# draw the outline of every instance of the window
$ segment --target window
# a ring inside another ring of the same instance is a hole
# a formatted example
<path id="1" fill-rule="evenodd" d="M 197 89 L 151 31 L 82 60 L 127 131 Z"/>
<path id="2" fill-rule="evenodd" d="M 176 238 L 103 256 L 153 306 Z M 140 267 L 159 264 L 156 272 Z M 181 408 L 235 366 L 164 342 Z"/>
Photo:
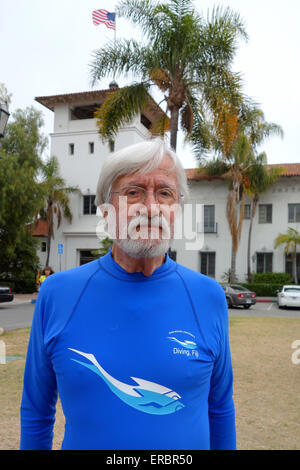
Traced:
<path id="1" fill-rule="evenodd" d="M 251 204 L 245 204 L 244 209 L 244 219 L 250 219 L 251 217 Z"/>
<path id="2" fill-rule="evenodd" d="M 241 291 L 247 291 L 247 289 L 241 286 L 239 286 L 231 285 L 230 287 L 232 290 L 240 292 Z"/>
<path id="3" fill-rule="evenodd" d="M 94 203 L 95 199 L 95 195 L 84 195 L 83 198 L 83 214 L 86 215 L 96 214 L 97 208 Z"/>
<path id="4" fill-rule="evenodd" d="M 204 233 L 213 233 L 216 231 L 215 228 L 215 206 L 213 205 L 204 205 Z"/>
<path id="5" fill-rule="evenodd" d="M 89 142 L 89 153 L 92 154 L 94 153 L 94 142 Z"/>
<path id="6" fill-rule="evenodd" d="M 72 155 L 74 154 L 74 147 L 75 149 L 74 143 L 70 143 L 69 146 L 69 154 Z"/>
<path id="7" fill-rule="evenodd" d="M 172 248 L 169 248 L 168 253 L 169 257 L 173 260 L 176 261 L 177 256 L 177 252 L 173 250 L 170 249 Z"/>
<path id="8" fill-rule="evenodd" d="M 288 222 L 291 223 L 296 222 L 300 222 L 300 204 L 288 204 Z"/>
<path id="9" fill-rule="evenodd" d="M 149 130 L 151 126 L 151 122 L 145 115 L 141 114 L 141 116 L 140 120 L 143 125 Z"/>
<path id="10" fill-rule="evenodd" d="M 113 140 L 109 140 L 109 150 L 110 152 L 114 152 L 115 150 L 115 141 Z"/>
<path id="11" fill-rule="evenodd" d="M 257 273 L 273 272 L 273 253 L 257 253 Z"/>
<path id="12" fill-rule="evenodd" d="M 42 243 L 41 241 L 41 252 L 46 252 L 47 248 L 47 242 L 43 241 Z"/>
<path id="13" fill-rule="evenodd" d="M 87 263 L 95 260 L 95 258 L 92 254 L 92 251 L 84 250 L 80 250 L 80 266 Z"/>
<path id="14" fill-rule="evenodd" d="M 79 120 L 90 119 L 94 119 L 94 113 L 99 109 L 101 105 L 96 103 L 88 105 L 77 106 L 72 109 L 71 110 L 71 114 L 70 116 L 71 120 Z"/>
<path id="15" fill-rule="evenodd" d="M 289 255 L 285 255 L 285 272 L 293 276 L 293 270 L 292 257 L 290 253 Z M 297 276 L 299 280 L 300 278 L 300 253 L 297 253 L 296 258 L 296 264 Z"/>
<path id="16" fill-rule="evenodd" d="M 260 204 L 259 207 L 259 223 L 272 223 L 272 204 Z"/>
<path id="17" fill-rule="evenodd" d="M 215 258 L 216 253 L 214 252 L 200 252 L 200 271 L 201 273 L 211 277 L 215 277 Z"/>

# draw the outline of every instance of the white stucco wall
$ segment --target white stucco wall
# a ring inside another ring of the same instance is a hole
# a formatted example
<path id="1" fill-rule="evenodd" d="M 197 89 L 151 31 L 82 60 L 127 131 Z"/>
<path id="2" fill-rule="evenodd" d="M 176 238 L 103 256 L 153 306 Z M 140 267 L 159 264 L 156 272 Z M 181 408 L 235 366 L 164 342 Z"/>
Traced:
<path id="1" fill-rule="evenodd" d="M 231 237 L 226 216 L 226 207 L 228 191 L 226 182 L 215 180 L 207 181 L 191 182 L 190 187 L 191 203 L 196 204 L 215 205 L 215 221 L 218 225 L 217 233 L 204 233 L 203 242 L 201 249 L 186 250 L 186 241 L 173 240 L 172 249 L 177 250 L 177 262 L 197 271 L 200 271 L 200 258 L 199 251 L 216 252 L 216 279 L 220 281 L 224 272 L 230 268 L 231 262 Z M 261 196 L 259 204 L 272 204 L 272 223 L 259 223 L 259 207 L 257 209 L 253 224 L 251 243 L 251 256 L 255 259 L 251 261 L 251 270 L 256 272 L 256 252 L 273 252 L 273 272 L 285 272 L 285 258 L 284 245 L 274 249 L 274 241 L 279 233 L 285 233 L 290 226 L 300 231 L 300 223 L 288 223 L 288 204 L 300 203 L 300 177 L 281 177 L 279 181 L 268 191 Z M 236 270 L 239 281 L 245 281 L 247 270 L 247 257 L 248 235 L 250 220 L 244 219 L 239 247 L 237 253 Z M 246 204 L 251 202 L 246 198 Z"/>

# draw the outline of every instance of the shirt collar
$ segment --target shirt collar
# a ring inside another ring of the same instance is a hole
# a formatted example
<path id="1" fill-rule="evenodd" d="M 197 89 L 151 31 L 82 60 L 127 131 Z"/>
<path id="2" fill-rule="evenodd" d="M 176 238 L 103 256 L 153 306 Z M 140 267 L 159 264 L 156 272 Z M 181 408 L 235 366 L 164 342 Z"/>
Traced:
<path id="1" fill-rule="evenodd" d="M 154 270 L 151 276 L 146 276 L 141 272 L 129 273 L 118 264 L 113 258 L 111 254 L 111 249 L 105 256 L 99 258 L 99 263 L 104 270 L 115 277 L 125 280 L 130 281 L 148 281 L 155 280 L 159 278 L 167 275 L 174 271 L 176 268 L 177 263 L 172 260 L 167 253 L 163 264 Z"/>

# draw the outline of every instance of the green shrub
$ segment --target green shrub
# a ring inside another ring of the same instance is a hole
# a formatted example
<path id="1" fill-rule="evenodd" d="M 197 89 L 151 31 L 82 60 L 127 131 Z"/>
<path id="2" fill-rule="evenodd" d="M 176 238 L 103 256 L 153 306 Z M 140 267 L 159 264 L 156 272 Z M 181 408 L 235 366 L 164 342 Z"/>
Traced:
<path id="1" fill-rule="evenodd" d="M 259 282 L 261 283 L 250 283 L 252 284 L 244 283 L 239 283 L 239 285 L 241 285 L 246 288 L 256 293 L 257 296 L 268 297 L 276 297 L 277 295 L 277 290 L 281 290 L 282 287 L 284 283 L 271 283 L 263 283 Z"/>
<path id="2" fill-rule="evenodd" d="M 17 293 L 32 293 L 36 292 L 36 286 L 35 279 L 31 278 L 32 279 L 11 279 L 7 281 L 1 279 L 0 284 L 2 286 L 6 286 L 11 287 L 12 292 Z"/>
<path id="3" fill-rule="evenodd" d="M 10 287 L 13 292 L 14 292 L 15 288 L 15 283 L 11 281 L 12 280 L 6 282 L 6 281 L 1 280 L 0 282 L 0 286 Z"/>
<path id="4" fill-rule="evenodd" d="M 291 275 L 287 273 L 275 272 L 268 272 L 264 273 L 253 273 L 252 275 L 252 279 L 253 283 L 276 284 L 288 284 L 292 282 L 292 277 Z"/>

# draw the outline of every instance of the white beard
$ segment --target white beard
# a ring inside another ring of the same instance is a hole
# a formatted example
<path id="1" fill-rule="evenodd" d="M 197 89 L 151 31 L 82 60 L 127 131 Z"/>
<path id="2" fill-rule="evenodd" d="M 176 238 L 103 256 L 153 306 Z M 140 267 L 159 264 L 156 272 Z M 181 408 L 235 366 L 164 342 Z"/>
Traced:
<path id="1" fill-rule="evenodd" d="M 161 256 L 165 254 L 168 250 L 170 246 L 171 242 L 170 240 L 164 240 L 157 242 L 154 246 L 153 241 L 137 240 L 115 240 L 115 243 L 126 253 L 130 256 L 134 258 L 151 258 Z"/>
<path id="2" fill-rule="evenodd" d="M 151 238 L 151 231 L 150 233 L 143 231 L 141 236 L 136 230 L 137 226 L 140 226 L 140 231 L 144 227 L 148 227 L 149 220 L 147 216 L 138 216 L 131 219 L 127 227 L 127 232 L 121 233 L 122 236 L 117 240 L 115 242 L 122 250 L 130 256 L 136 258 L 150 258 L 164 255 L 170 247 L 172 238 L 169 224 L 164 216 L 154 216 L 151 220 L 151 227 L 162 227 L 162 233 L 161 238 Z M 156 234 L 157 230 L 155 230 Z"/>

